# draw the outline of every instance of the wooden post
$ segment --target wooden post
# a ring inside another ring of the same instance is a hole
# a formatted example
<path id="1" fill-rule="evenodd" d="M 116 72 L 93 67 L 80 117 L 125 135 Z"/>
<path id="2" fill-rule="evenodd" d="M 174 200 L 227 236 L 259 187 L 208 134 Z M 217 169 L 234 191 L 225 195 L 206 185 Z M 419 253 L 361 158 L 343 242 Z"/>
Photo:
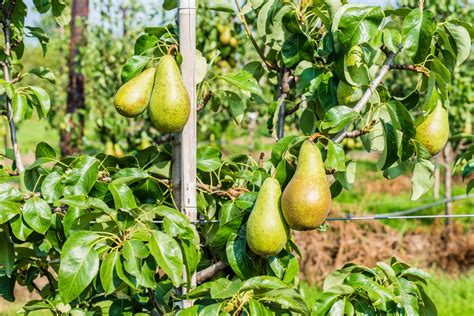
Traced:
<path id="1" fill-rule="evenodd" d="M 195 72 L 196 20 L 196 0 L 179 0 L 179 34 L 180 52 L 183 58 L 181 69 L 183 80 L 190 97 L 191 103 L 191 109 L 189 119 L 181 133 L 175 135 L 173 146 L 173 185 L 175 192 L 175 198 L 178 208 L 188 217 L 190 221 L 195 222 L 197 218 L 196 187 L 196 149 L 197 145 L 196 134 L 196 95 Z M 183 309 L 192 305 L 192 301 L 183 301 Z M 196 286 L 196 278 L 194 274 L 191 279 L 191 287 Z M 183 266 L 183 270 L 184 279 L 187 280 L 186 270 Z M 187 292 L 183 287 L 183 295 Z"/>

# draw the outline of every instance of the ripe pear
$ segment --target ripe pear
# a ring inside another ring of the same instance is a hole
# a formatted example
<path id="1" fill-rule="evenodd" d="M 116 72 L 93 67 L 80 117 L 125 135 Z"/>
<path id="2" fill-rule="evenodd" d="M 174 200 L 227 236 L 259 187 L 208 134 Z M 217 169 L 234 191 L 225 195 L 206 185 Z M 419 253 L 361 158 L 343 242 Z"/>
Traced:
<path id="1" fill-rule="evenodd" d="M 432 155 L 439 153 L 445 146 L 449 136 L 449 127 L 448 114 L 447 110 L 443 107 L 441 102 L 438 102 L 436 107 L 425 119 L 416 129 L 416 134 L 415 138 L 423 145 L 427 148 Z"/>
<path id="2" fill-rule="evenodd" d="M 125 117 L 135 117 L 144 112 L 148 105 L 153 87 L 155 75 L 155 68 L 149 68 L 144 71 L 123 85 L 117 92 L 114 100 L 114 104 L 118 112 Z"/>
<path id="3" fill-rule="evenodd" d="M 320 151 L 313 142 L 308 140 L 304 142 L 300 150 L 298 160 L 298 164 L 294 175 L 286 187 L 282 195 L 282 212 L 285 219 L 291 229 L 298 230 L 309 230 L 317 228 L 324 222 L 328 215 L 331 202 L 331 195 L 328 183 L 326 177 L 325 170 Z"/>
<path id="4" fill-rule="evenodd" d="M 289 230 L 282 216 L 280 203 L 281 195 L 281 190 L 279 182 L 273 178 L 267 178 L 262 185 L 253 209 L 250 215 L 247 223 L 246 234 L 247 243 L 252 251 L 256 254 L 263 256 L 271 256 L 276 255 L 286 246 Z"/>
<path id="5" fill-rule="evenodd" d="M 229 45 L 230 42 L 232 37 L 231 30 L 229 27 L 226 27 L 221 34 L 219 40 L 220 38 L 220 43 L 223 45 Z"/>
<path id="6" fill-rule="evenodd" d="M 176 132 L 181 131 L 189 118 L 190 110 L 190 97 L 184 85 L 179 68 L 172 56 L 167 55 L 162 57 L 156 71 L 155 83 L 150 100 L 149 112 L 152 125 L 161 132 Z"/>

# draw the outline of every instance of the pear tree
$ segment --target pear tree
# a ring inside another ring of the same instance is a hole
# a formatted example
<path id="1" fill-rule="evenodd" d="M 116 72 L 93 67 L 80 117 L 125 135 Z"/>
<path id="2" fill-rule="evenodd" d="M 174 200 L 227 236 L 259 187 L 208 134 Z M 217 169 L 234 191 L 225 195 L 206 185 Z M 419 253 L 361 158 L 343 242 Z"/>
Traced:
<path id="1" fill-rule="evenodd" d="M 224 157 L 220 149 L 207 145 L 198 147 L 196 157 L 197 219 L 192 221 L 178 208 L 174 193 L 178 175 L 172 171 L 176 161 L 171 140 L 119 157 L 101 152 L 62 157 L 45 141 L 36 145 L 35 162 L 23 168 L 15 135 L 15 113 L 28 120 L 34 107 L 45 117 L 51 102 L 40 87 L 22 87 L 21 48 L 25 34 L 37 37 L 47 47 L 46 35 L 38 29 L 23 26 L 27 8 L 23 1 L 1 1 L 1 10 L 5 43 L 2 52 L 4 105 L 10 128 L 13 149 L 5 152 L 11 163 L 0 168 L 0 295 L 13 302 L 15 286 L 24 286 L 42 298 L 30 301 L 21 309 L 26 313 L 61 314 L 262 315 L 344 315 L 385 314 L 436 315 L 436 306 L 426 292 L 427 274 L 394 258 L 370 268 L 349 263 L 328 276 L 318 300 L 309 307 L 299 286 L 299 248 L 291 239 L 290 229 L 314 229 L 327 218 L 331 199 L 354 186 L 357 162 L 347 158 L 342 142 L 359 137 L 367 151 L 380 151 L 377 167 L 389 180 L 407 171 L 412 174 L 413 200 L 426 193 L 432 183 L 432 156 L 445 142 L 447 124 L 430 124 L 450 108 L 451 75 L 469 56 L 471 26 L 454 18 L 439 20 L 420 2 L 417 8 L 384 9 L 379 6 L 354 5 L 332 0 L 294 1 L 212 1 L 197 8 L 198 13 L 205 7 L 229 15 L 230 20 L 237 19 L 245 36 L 238 37 L 254 52 L 242 68 L 211 76 L 216 67 L 214 55 L 197 54 L 199 108 L 211 111 L 203 121 L 209 122 L 214 112 L 238 124 L 245 122 L 248 108 L 258 111 L 275 140 L 270 157 L 257 160 L 246 154 Z M 189 109 L 189 92 L 183 90 L 178 64 L 183 63 L 178 34 L 176 24 L 146 27 L 122 69 L 123 86 L 116 93 L 115 106 L 120 113 L 151 122 L 162 135 L 181 130 Z M 385 79 L 394 73 L 416 73 L 410 94 L 397 96 Z M 58 0 L 33 2 L 39 12 L 51 11 L 61 24 L 65 21 L 66 2 Z M 233 47 L 232 32 L 222 29 L 218 42 L 225 47 Z M 433 128 L 436 147 L 426 140 L 424 126 Z M 176 12 L 178 2 L 165 0 L 161 9 Z M 34 74 L 49 79 L 49 72 L 34 70 Z M 40 277 L 49 281 L 40 286 Z M 226 83 L 216 86 L 216 79 Z"/>

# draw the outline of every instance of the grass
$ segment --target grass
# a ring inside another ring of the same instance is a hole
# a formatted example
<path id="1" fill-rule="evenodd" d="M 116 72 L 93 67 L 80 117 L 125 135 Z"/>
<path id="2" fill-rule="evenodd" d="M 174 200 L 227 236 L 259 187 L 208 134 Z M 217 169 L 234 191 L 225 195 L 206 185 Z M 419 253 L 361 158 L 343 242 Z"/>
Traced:
<path id="1" fill-rule="evenodd" d="M 433 277 L 432 281 L 429 282 L 427 291 L 437 307 L 438 311 L 438 315 L 462 316 L 469 315 L 474 315 L 474 269 L 467 273 L 455 277 L 442 273 L 432 273 Z M 319 287 L 303 282 L 302 281 L 301 286 L 302 293 L 304 294 L 307 305 L 311 308 L 314 304 L 321 291 Z"/>

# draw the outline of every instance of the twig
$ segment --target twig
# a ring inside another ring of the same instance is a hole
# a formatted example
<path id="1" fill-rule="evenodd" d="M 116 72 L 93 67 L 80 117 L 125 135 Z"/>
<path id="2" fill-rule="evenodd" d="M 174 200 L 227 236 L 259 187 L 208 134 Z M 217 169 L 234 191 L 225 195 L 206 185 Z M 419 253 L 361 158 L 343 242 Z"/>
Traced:
<path id="1" fill-rule="evenodd" d="M 296 112 L 302 105 L 304 109 L 305 108 L 307 107 L 307 101 L 305 97 L 303 95 L 303 99 L 299 103 L 295 104 L 292 108 L 285 110 L 285 116 L 289 116 Z"/>
<path id="2" fill-rule="evenodd" d="M 201 103 L 197 106 L 196 111 L 202 111 L 210 100 L 213 94 L 210 90 L 204 97 Z"/>
<path id="3" fill-rule="evenodd" d="M 290 75 L 290 70 L 284 67 L 280 71 L 278 92 L 279 110 L 277 122 L 277 138 L 280 139 L 284 137 L 284 132 L 285 110 L 285 106 L 287 97 L 289 92 L 292 79 Z"/>
<path id="4" fill-rule="evenodd" d="M 276 71 L 280 69 L 274 64 L 268 60 L 265 56 L 263 52 L 258 45 L 258 44 L 253 36 L 251 31 L 244 14 L 241 13 L 241 7 L 239 1 L 240 0 L 235 0 L 235 3 L 239 12 L 240 17 L 243 24 L 248 37 L 251 41 L 258 54 L 262 60 L 268 68 Z"/>
<path id="5" fill-rule="evenodd" d="M 3 64 L 4 81 L 10 82 L 10 77 L 9 60 L 11 56 L 11 50 L 10 27 L 10 18 L 16 1 L 12 0 L 7 8 L 3 7 L 5 9 L 4 14 L 3 27 L 5 42 L 5 54 L 7 57 Z M 9 124 L 11 142 L 13 147 L 15 158 L 16 167 L 19 174 L 23 174 L 25 169 L 21 156 L 19 145 L 17 140 L 16 129 L 13 118 L 12 101 L 7 94 L 6 100 L 7 116 Z"/>
<path id="6" fill-rule="evenodd" d="M 353 109 L 355 112 L 360 113 L 369 100 L 373 93 L 386 75 L 389 71 L 394 59 L 398 53 L 394 53 L 390 52 L 387 57 L 387 58 L 378 75 L 372 82 L 369 87 Z M 332 141 L 336 143 L 340 143 L 346 136 L 347 130 L 347 125 L 346 128 L 335 136 Z"/>
<path id="7" fill-rule="evenodd" d="M 421 73 L 428 77 L 429 77 L 430 71 L 426 68 L 422 66 L 416 65 L 411 65 L 413 64 L 407 65 L 399 64 L 395 64 L 390 66 L 390 69 L 399 70 L 404 70 L 419 73 Z"/>
<path id="8" fill-rule="evenodd" d="M 200 271 L 196 273 L 196 279 L 198 284 L 199 284 L 205 281 L 213 276 L 218 272 L 226 268 L 227 264 L 221 261 L 218 261 L 205 269 Z"/>

